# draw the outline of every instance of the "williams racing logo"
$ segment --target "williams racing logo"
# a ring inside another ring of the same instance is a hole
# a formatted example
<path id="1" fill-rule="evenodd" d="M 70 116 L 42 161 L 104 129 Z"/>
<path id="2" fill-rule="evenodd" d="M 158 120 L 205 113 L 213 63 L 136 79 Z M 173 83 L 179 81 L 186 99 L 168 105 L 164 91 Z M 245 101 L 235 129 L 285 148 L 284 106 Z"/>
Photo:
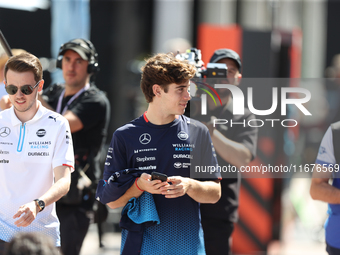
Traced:
<path id="1" fill-rule="evenodd" d="M 46 134 L 46 130 L 44 129 L 39 129 L 36 133 L 37 136 L 40 137 L 44 137 Z"/>
<path id="2" fill-rule="evenodd" d="M 177 136 L 179 139 L 184 141 L 188 139 L 189 137 L 189 135 L 185 132 L 184 131 L 180 131 L 177 135 Z"/>
<path id="3" fill-rule="evenodd" d="M 193 151 L 195 147 L 195 144 L 172 144 L 172 145 L 176 152 L 177 151 Z"/>
<path id="4" fill-rule="evenodd" d="M 32 141 L 34 142 L 29 142 L 30 149 L 48 149 L 51 144 L 51 141 Z"/>

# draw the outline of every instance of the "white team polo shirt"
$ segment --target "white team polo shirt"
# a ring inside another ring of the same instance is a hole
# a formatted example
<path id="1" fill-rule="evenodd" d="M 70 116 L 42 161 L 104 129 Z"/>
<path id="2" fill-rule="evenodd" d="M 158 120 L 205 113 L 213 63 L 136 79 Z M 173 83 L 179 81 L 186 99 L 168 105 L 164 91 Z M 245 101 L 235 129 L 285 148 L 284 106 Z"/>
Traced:
<path id="1" fill-rule="evenodd" d="M 32 201 L 43 195 L 54 183 L 54 168 L 63 165 L 74 166 L 74 156 L 71 133 L 68 121 L 61 115 L 45 108 L 39 103 L 39 107 L 37 112 L 33 118 L 25 123 L 23 123 L 16 117 L 13 106 L 7 110 L 0 112 L 0 239 L 9 242 L 16 233 L 21 231 L 26 232 L 41 232 L 53 238 L 55 242 L 56 246 L 60 246 L 59 221 L 57 217 L 54 203 L 46 207 L 42 212 L 38 213 L 36 219 L 27 227 L 18 227 L 13 223 L 19 218 L 13 219 L 13 218 L 20 206 Z"/>

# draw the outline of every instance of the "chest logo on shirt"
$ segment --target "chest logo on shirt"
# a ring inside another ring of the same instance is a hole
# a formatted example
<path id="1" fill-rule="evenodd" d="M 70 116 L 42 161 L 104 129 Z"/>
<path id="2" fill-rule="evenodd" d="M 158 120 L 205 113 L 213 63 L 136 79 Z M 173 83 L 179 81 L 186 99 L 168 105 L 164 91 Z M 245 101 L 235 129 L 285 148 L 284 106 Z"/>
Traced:
<path id="1" fill-rule="evenodd" d="M 139 138 L 139 142 L 144 145 L 145 145 L 149 143 L 150 143 L 151 139 L 151 135 L 147 133 L 142 134 Z"/>
<path id="2" fill-rule="evenodd" d="M 326 153 L 326 148 L 322 146 L 319 148 L 319 152 L 317 153 L 322 154 Z"/>
<path id="3" fill-rule="evenodd" d="M 39 129 L 36 133 L 36 134 L 38 137 L 42 137 L 45 136 L 46 132 L 47 131 L 43 129 Z"/>
<path id="4" fill-rule="evenodd" d="M 191 164 L 192 163 L 188 163 L 182 162 L 184 163 L 179 162 L 175 162 L 174 165 L 174 167 L 178 169 L 181 168 L 189 168 Z"/>
<path id="5" fill-rule="evenodd" d="M 7 137 L 11 132 L 10 128 L 6 127 L 2 127 L 1 129 L 0 127 L 0 137 Z"/>
<path id="6" fill-rule="evenodd" d="M 146 156 L 144 157 L 140 158 L 142 157 L 137 157 L 136 160 L 138 162 L 155 161 L 156 159 L 156 157 L 148 157 Z"/>
<path id="7" fill-rule="evenodd" d="M 180 131 L 177 135 L 177 136 L 180 140 L 184 140 L 183 141 L 188 139 L 189 137 L 189 136 L 186 132 L 182 131 Z"/>
<path id="8" fill-rule="evenodd" d="M 28 156 L 49 156 L 49 152 L 28 152 Z"/>
<path id="9" fill-rule="evenodd" d="M 49 116 L 48 118 L 54 120 L 56 123 L 56 118 L 58 117 Z"/>
<path id="10" fill-rule="evenodd" d="M 182 167 L 182 163 L 180 162 L 175 162 L 174 165 L 175 169 L 176 167 L 177 169 Z"/>
<path id="11" fill-rule="evenodd" d="M 49 147 L 52 143 L 51 141 L 29 141 L 28 144 L 29 142 L 30 149 L 48 149 Z"/>

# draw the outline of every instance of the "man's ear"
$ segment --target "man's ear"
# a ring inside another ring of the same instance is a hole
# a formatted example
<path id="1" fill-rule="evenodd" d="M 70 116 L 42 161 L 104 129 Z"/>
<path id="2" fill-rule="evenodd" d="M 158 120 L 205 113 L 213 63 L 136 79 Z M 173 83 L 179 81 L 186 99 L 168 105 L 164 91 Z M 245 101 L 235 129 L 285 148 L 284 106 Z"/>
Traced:
<path id="1" fill-rule="evenodd" d="M 38 88 L 38 92 L 42 91 L 43 90 L 44 80 L 42 79 L 39 83 Z"/>
<path id="2" fill-rule="evenodd" d="M 240 83 L 242 78 L 242 74 L 240 72 L 238 75 L 238 82 Z"/>
<path id="3" fill-rule="evenodd" d="M 161 90 L 162 90 L 160 86 L 158 84 L 154 84 L 152 88 L 153 90 L 154 95 L 156 96 L 160 96 L 161 94 Z"/>

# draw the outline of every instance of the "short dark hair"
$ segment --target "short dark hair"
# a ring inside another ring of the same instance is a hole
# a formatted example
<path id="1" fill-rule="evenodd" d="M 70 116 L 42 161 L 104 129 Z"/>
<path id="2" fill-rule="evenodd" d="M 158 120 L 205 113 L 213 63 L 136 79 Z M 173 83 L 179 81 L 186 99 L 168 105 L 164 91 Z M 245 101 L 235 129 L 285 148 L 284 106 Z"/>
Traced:
<path id="1" fill-rule="evenodd" d="M 43 72 L 41 63 L 39 59 L 35 56 L 33 54 L 27 53 L 21 53 L 21 54 L 10 57 L 5 65 L 4 72 L 4 76 L 6 81 L 7 79 L 7 74 L 8 70 L 11 70 L 17 72 L 25 72 L 29 71 L 33 73 L 35 81 L 37 82 L 41 80 L 43 76 Z"/>
<path id="2" fill-rule="evenodd" d="M 193 78 L 196 72 L 195 66 L 188 63 L 180 60 L 174 57 L 173 53 L 163 54 L 165 53 L 160 53 L 146 60 L 146 64 L 142 68 L 142 74 L 140 86 L 148 103 L 153 101 L 154 94 L 152 89 L 152 85 L 159 84 L 167 93 L 168 85 L 172 83 L 178 84 L 182 84 Z"/>
<path id="3" fill-rule="evenodd" d="M 20 232 L 15 235 L 7 246 L 5 250 L 5 255 L 59 255 L 59 250 L 55 246 L 53 242 L 51 237 L 45 235 L 39 232 Z"/>

